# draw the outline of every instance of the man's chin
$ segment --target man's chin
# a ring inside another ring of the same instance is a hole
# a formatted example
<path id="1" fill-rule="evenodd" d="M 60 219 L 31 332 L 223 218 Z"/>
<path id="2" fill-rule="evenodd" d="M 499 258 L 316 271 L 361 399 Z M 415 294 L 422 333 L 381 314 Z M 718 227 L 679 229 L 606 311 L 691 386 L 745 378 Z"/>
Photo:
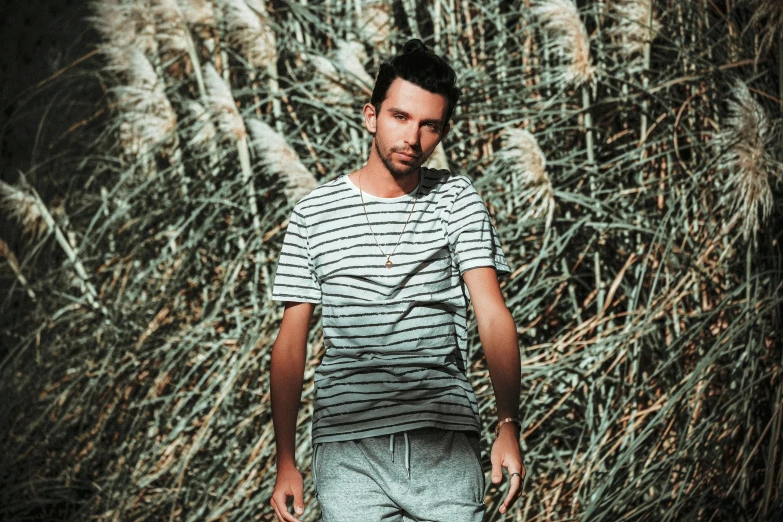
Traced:
<path id="1" fill-rule="evenodd" d="M 418 163 L 414 165 L 405 164 L 401 164 L 401 166 L 395 166 L 395 168 L 389 170 L 392 175 L 395 179 L 401 179 L 411 175 L 417 172 L 420 166 Z"/>

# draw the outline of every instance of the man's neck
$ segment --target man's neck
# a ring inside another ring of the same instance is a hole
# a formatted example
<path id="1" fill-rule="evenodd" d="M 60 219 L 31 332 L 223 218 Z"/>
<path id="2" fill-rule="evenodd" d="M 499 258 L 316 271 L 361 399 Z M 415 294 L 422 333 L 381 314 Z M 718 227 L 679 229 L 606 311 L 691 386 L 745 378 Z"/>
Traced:
<path id="1" fill-rule="evenodd" d="M 363 167 L 349 175 L 351 181 L 364 192 L 375 197 L 390 198 L 402 196 L 415 190 L 419 183 L 421 167 L 399 178 L 393 176 L 373 150 L 368 161 Z"/>

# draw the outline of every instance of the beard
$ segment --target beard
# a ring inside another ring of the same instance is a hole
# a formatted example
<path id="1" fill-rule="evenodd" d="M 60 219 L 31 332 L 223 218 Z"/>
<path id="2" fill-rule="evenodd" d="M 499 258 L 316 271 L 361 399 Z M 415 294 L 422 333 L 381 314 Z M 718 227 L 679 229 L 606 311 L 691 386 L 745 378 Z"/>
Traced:
<path id="1" fill-rule="evenodd" d="M 403 152 L 402 150 L 398 151 L 394 148 L 391 148 L 388 154 L 384 154 L 380 147 L 377 139 L 373 140 L 376 151 L 382 162 L 395 179 L 402 179 L 418 171 L 419 168 L 426 159 L 419 155 L 415 157 L 415 163 L 411 165 L 405 164 L 401 166 L 393 162 L 391 155 L 394 152 Z"/>

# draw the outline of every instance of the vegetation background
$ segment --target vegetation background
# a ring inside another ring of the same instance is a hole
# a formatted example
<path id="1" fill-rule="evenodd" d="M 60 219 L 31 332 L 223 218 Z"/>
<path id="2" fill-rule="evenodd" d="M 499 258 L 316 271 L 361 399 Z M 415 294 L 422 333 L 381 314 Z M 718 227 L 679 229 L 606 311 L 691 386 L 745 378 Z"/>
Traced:
<path id="1" fill-rule="evenodd" d="M 26 84 L 5 61 L 2 110 L 0 397 L 0 520 L 274 520 L 269 501 L 276 471 L 268 382 L 269 354 L 283 310 L 269 298 L 276 260 L 292 204 L 311 188 L 361 165 L 369 144 L 359 118 L 379 63 L 414 35 L 451 59 L 464 91 L 449 137 L 431 161 L 470 177 L 486 200 L 514 271 L 502 287 L 519 329 L 523 382 L 521 403 L 527 476 L 524 495 L 504 518 L 496 512 L 508 485 L 487 483 L 487 520 L 561 521 L 780 520 L 783 515 L 783 347 L 781 343 L 783 36 L 783 3 L 776 0 L 427 0 L 95 0 L 80 5 L 63 0 L 4 14 L 8 28 L 19 18 L 75 21 L 83 52 L 73 56 L 74 47 L 49 48 L 45 78 Z M 310 434 L 313 371 L 324 351 L 319 328 L 312 328 L 296 451 L 305 480 L 305 521 L 321 519 L 312 495 Z M 494 396 L 473 322 L 470 377 L 479 398 L 485 430 L 482 442 L 488 472 Z M 30 33 L 3 29 L 6 51 Z"/>

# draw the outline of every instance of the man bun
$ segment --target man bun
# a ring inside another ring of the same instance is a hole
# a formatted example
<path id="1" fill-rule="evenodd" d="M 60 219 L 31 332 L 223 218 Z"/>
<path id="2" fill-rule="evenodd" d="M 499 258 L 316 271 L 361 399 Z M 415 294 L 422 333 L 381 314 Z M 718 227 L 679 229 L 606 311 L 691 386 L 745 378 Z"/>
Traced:
<path id="1" fill-rule="evenodd" d="M 409 40 L 403 45 L 402 54 L 408 54 L 419 51 L 425 52 L 429 52 L 429 50 L 423 42 L 423 41 L 417 38 Z"/>

